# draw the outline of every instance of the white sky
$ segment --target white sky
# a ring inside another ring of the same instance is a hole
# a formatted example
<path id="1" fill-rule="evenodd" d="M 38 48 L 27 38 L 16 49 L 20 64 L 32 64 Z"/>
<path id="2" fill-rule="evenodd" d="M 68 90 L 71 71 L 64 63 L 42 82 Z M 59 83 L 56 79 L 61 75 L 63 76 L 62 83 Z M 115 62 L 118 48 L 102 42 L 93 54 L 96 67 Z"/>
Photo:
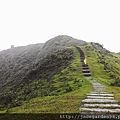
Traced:
<path id="1" fill-rule="evenodd" d="M 88 42 L 97 42 L 101 44 L 104 44 L 104 47 L 111 51 L 117 52 L 120 51 L 120 0 L 0 0 L 0 50 L 10 48 L 11 45 L 19 46 L 37 43 L 43 43 L 48 40 L 58 35 L 67 35 L 71 36 L 75 38 L 84 40 Z"/>

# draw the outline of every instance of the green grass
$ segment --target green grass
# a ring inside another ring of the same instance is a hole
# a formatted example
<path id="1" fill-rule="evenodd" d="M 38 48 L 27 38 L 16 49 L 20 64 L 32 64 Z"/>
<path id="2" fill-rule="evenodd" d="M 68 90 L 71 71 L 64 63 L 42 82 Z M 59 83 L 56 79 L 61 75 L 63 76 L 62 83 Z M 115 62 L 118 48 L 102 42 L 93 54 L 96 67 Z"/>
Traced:
<path id="1" fill-rule="evenodd" d="M 81 101 L 86 97 L 86 93 L 88 93 L 92 90 L 92 86 L 90 82 L 83 76 L 82 71 L 80 60 L 80 56 L 78 51 L 73 47 L 68 48 L 71 49 L 72 49 L 74 53 L 74 58 L 69 66 L 68 66 L 64 69 L 58 74 L 54 75 L 53 82 L 53 86 L 58 89 L 56 91 L 55 89 L 51 95 L 52 96 L 47 96 L 35 98 L 29 101 L 28 101 L 21 106 L 12 108 L 7 112 L 12 113 L 80 113 L 79 108 L 81 104 Z M 115 82 L 115 79 L 111 77 L 110 76 L 111 72 L 109 68 L 105 69 L 105 67 L 104 63 L 108 63 L 110 67 L 111 66 L 112 66 L 114 71 L 116 71 L 118 69 L 117 73 L 112 71 L 114 75 L 115 76 L 119 74 L 119 66 L 120 55 L 114 54 L 116 53 L 110 53 L 114 56 L 112 57 L 108 56 L 104 56 L 104 58 L 102 58 L 102 54 L 100 54 L 91 49 L 86 47 L 82 47 L 83 50 L 85 54 L 85 56 L 87 60 L 87 64 L 89 65 L 90 71 L 92 75 L 92 78 L 101 83 L 104 84 L 109 93 L 115 94 L 114 95 L 116 100 L 117 99 L 120 103 L 120 87 L 114 86 L 113 86 L 110 84 Z M 112 62 L 108 62 L 111 60 L 115 64 L 112 64 Z M 69 89 L 67 88 L 71 88 L 70 91 L 66 91 Z M 117 61 L 116 64 L 114 62 Z M 117 69 L 116 67 L 117 64 Z"/>
<path id="2" fill-rule="evenodd" d="M 26 103 L 23 105 L 22 106 L 13 108 L 8 111 L 11 113 L 79 113 L 79 109 L 81 101 L 85 98 L 87 92 L 91 91 L 92 87 L 90 83 L 86 80 L 84 80 L 83 85 L 82 87 L 77 90 L 76 90 L 72 92 L 67 93 L 63 95 L 55 96 L 49 96 L 41 98 L 36 98 L 31 100 L 27 103 Z"/>
<path id="3" fill-rule="evenodd" d="M 99 59 L 97 53 L 91 49 L 87 49 L 84 47 L 83 46 L 83 51 L 84 51 L 87 62 L 87 63 L 89 66 L 91 74 L 94 78 L 99 78 L 97 77 L 106 79 L 110 78 L 108 72 L 104 70 L 104 65 L 98 62 Z"/>
<path id="4" fill-rule="evenodd" d="M 12 108 L 8 110 L 8 113 L 80 113 L 79 108 L 82 100 L 86 97 L 86 93 L 90 92 L 92 90 L 92 86 L 90 82 L 83 76 L 82 71 L 80 60 L 80 56 L 79 53 L 76 48 L 72 47 L 69 47 L 69 49 L 72 49 L 74 54 L 74 58 L 69 66 L 68 66 L 64 69 L 58 74 L 54 75 L 53 80 L 52 86 L 57 89 L 54 90 L 51 94 L 51 96 L 38 97 L 30 100 L 31 101 L 28 101 L 22 105 L 21 106 Z"/>
<path id="5" fill-rule="evenodd" d="M 68 49 L 72 49 L 74 53 L 74 58 L 70 65 L 64 69 L 58 74 L 57 73 L 54 77 L 54 83 L 55 81 L 54 86 L 55 87 L 59 88 L 57 90 L 57 94 L 61 95 L 61 94 L 65 93 L 65 89 L 67 89 L 69 87 L 73 90 L 71 91 L 79 89 L 80 86 L 82 86 L 82 80 L 86 79 L 85 78 L 82 73 L 81 65 L 80 61 L 80 57 L 79 53 L 76 49 L 76 48 L 71 47 L 71 48 Z M 56 92 L 55 90 L 54 93 Z"/>
<path id="6" fill-rule="evenodd" d="M 111 93 L 114 94 L 115 99 L 119 101 L 120 104 L 120 87 L 114 86 L 106 86 L 107 90 Z"/>
<path id="7" fill-rule="evenodd" d="M 110 53 L 112 54 L 112 57 L 108 55 L 102 57 L 102 54 L 100 54 L 91 49 L 89 48 L 91 47 L 84 47 L 86 46 L 82 47 L 83 50 L 85 54 L 87 61 L 88 66 L 89 64 L 90 71 L 92 75 L 92 76 L 94 79 L 102 84 L 104 84 L 108 92 L 114 94 L 115 99 L 119 101 L 120 103 L 120 87 L 114 86 L 113 84 L 113 86 L 110 84 L 115 82 L 115 78 L 119 76 L 120 78 L 120 55 L 114 53 Z M 111 72 L 114 77 L 111 77 L 110 78 Z M 103 63 L 106 63 L 107 63 L 106 67 Z M 103 62 L 102 64 L 102 62 L 99 61 L 104 61 Z M 103 68 L 107 67 L 106 68 L 106 69 Z M 109 68 L 112 67 L 112 69 Z M 100 59 L 101 57 L 101 60 Z"/>

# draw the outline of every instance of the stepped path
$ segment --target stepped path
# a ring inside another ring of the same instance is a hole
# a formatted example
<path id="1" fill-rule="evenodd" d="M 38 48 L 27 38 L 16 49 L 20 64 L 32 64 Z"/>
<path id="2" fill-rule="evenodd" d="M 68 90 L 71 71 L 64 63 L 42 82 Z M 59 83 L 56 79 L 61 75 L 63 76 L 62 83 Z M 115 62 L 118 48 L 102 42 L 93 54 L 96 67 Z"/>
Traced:
<path id="1" fill-rule="evenodd" d="M 81 64 L 82 62 L 82 67 L 83 75 L 88 79 L 89 79 L 93 86 L 93 91 L 87 94 L 87 97 L 83 100 L 82 101 L 81 107 L 79 109 L 81 114 L 98 114 L 119 113 L 120 115 L 120 105 L 119 105 L 117 100 L 115 100 L 113 94 L 108 93 L 106 90 L 105 86 L 95 80 L 90 77 L 91 76 L 90 71 L 88 67 L 88 65 L 84 64 L 84 61 L 85 59 L 83 51 L 80 49 L 82 48 L 76 47 L 80 54 Z"/>
<path id="2" fill-rule="evenodd" d="M 90 71 L 88 65 L 84 63 L 85 59 L 85 57 L 83 51 L 78 47 L 76 47 L 80 54 L 80 58 L 82 65 L 82 71 L 84 76 L 87 77 L 91 76 Z"/>

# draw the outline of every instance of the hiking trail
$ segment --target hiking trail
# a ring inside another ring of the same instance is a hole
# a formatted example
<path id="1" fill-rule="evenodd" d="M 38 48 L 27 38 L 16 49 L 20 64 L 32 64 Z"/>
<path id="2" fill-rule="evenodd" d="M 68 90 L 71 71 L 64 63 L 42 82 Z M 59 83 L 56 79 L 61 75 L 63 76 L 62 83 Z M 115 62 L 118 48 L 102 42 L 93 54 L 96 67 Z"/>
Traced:
<path id="1" fill-rule="evenodd" d="M 107 92 L 107 91 L 104 85 L 103 85 L 90 77 L 91 75 L 88 65 L 84 63 L 85 58 L 84 53 L 80 47 L 76 47 L 80 54 L 80 58 L 82 65 L 82 71 L 84 76 L 90 81 L 93 86 L 93 90 L 89 93 L 87 95 L 85 99 L 83 101 L 82 99 L 81 107 L 79 109 L 81 114 L 106 114 L 111 113 L 109 114 L 114 113 L 120 113 L 120 106 L 118 102 L 119 101 L 114 99 L 114 95 Z"/>

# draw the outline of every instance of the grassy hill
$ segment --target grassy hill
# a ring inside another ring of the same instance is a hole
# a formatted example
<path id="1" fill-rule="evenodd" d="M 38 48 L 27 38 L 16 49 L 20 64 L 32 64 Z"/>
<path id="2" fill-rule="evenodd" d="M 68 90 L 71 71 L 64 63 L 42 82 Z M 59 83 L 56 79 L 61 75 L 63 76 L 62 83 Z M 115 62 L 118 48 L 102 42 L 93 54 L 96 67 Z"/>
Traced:
<path id="1" fill-rule="evenodd" d="M 68 36 L 59 36 L 50 40 L 44 44 L 40 50 L 31 61 L 34 63 L 29 63 L 29 68 L 27 72 L 22 69 L 23 74 L 20 72 L 20 79 L 11 79 L 11 83 L 9 79 L 5 79 L 5 83 L 4 83 L 6 87 L 2 87 L 0 90 L 4 90 L 0 94 L 4 96 L 1 100 L 4 98 L 5 101 L 5 94 L 8 93 L 6 99 L 6 103 L 2 103 L 3 107 L 1 107 L 1 112 L 16 113 L 79 113 L 79 107 L 82 100 L 86 97 L 86 93 L 90 92 L 92 90 L 92 86 L 90 82 L 83 76 L 82 71 L 79 52 L 77 50 L 74 46 L 81 46 L 82 50 L 84 51 L 87 62 L 89 66 L 92 77 L 101 83 L 105 85 L 108 91 L 109 92 L 114 94 L 116 99 L 120 101 L 120 92 L 119 94 L 120 88 L 120 55 L 118 54 L 112 53 L 104 48 L 98 43 L 88 43 L 74 39 Z M 0 85 L 4 85 L 2 82 Z M 21 77 L 22 75 L 25 77 Z M 17 72 L 16 71 L 15 76 Z M 2 74 L 1 77 L 2 79 Z"/>
<path id="2" fill-rule="evenodd" d="M 82 99 L 85 98 L 87 92 L 91 91 L 92 89 L 92 87 L 88 80 L 83 77 L 85 76 L 82 76 L 81 68 L 81 64 L 79 62 L 79 55 L 77 50 L 75 49 L 77 48 L 71 47 L 73 48 L 68 48 L 74 50 L 74 58 L 71 63 L 66 69 L 62 70 L 62 77 L 60 73 L 60 77 L 59 74 L 54 76 L 54 79 L 60 81 L 61 81 L 61 78 L 65 78 L 63 80 L 72 79 L 70 78 L 74 79 L 70 81 L 68 80 L 68 82 L 73 91 L 69 91 L 69 93 L 59 94 L 59 96 L 48 96 L 46 97 L 33 99 L 27 103 L 23 104 L 21 107 L 17 107 L 9 110 L 14 113 L 14 112 L 18 111 L 18 113 L 24 112 L 29 113 L 35 112 L 38 113 L 47 113 L 45 112 L 52 113 L 79 113 L 79 107 Z M 87 59 L 87 63 L 89 66 L 92 76 L 92 78 L 96 79 L 96 80 L 105 85 L 108 91 L 109 92 L 114 94 L 115 98 L 116 99 L 120 101 L 120 95 L 119 78 L 118 80 L 120 66 L 119 62 L 120 58 L 120 55 L 113 53 L 110 52 L 103 48 L 101 45 L 94 43 L 94 46 L 90 43 L 82 47 L 82 51 L 83 50 Z M 81 80 L 75 85 L 75 80 L 77 83 L 77 80 Z M 59 86 L 59 82 L 55 82 L 57 83 L 57 86 Z M 79 87 L 76 86 L 79 85 Z M 109 68 L 111 67 L 112 69 Z"/>
<path id="3" fill-rule="evenodd" d="M 83 98 L 85 98 L 86 94 L 87 93 L 92 90 L 92 88 L 91 84 L 82 74 L 81 66 L 80 61 L 80 56 L 76 48 L 72 47 L 69 47 L 71 48 L 67 48 L 72 50 L 74 54 L 74 57 L 70 64 L 64 69 L 57 74 L 54 75 L 53 80 L 52 86 L 56 87 L 57 89 L 53 91 L 52 95 L 42 97 L 38 97 L 27 102 L 22 105 L 23 106 L 13 108 L 8 111 L 11 113 L 79 113 L 79 109 L 78 109 Z"/>
<path id="4" fill-rule="evenodd" d="M 60 71 L 64 69 L 70 64 L 74 57 L 73 50 L 71 49 L 65 48 L 67 47 L 77 45 L 85 45 L 86 43 L 87 42 L 81 40 L 77 40 L 71 37 L 67 36 L 58 36 L 54 38 L 53 38 L 45 43 L 46 44 L 42 44 L 30 45 L 22 47 L 18 47 L 6 50 L 0 52 L 0 82 L 0 108 L 3 109 L 5 108 L 8 109 L 12 107 L 19 106 L 23 104 L 24 102 L 29 100 L 33 98 L 47 96 L 62 94 L 62 93 L 72 91 L 72 87 L 68 84 L 64 84 L 61 82 L 59 86 L 57 86 L 59 79 L 55 81 L 54 80 L 54 75 L 56 75 L 61 72 Z M 60 80 L 63 81 L 67 79 L 68 82 L 70 78 L 66 78 L 65 76 Z M 63 90 L 59 89 L 57 88 L 62 88 Z"/>

